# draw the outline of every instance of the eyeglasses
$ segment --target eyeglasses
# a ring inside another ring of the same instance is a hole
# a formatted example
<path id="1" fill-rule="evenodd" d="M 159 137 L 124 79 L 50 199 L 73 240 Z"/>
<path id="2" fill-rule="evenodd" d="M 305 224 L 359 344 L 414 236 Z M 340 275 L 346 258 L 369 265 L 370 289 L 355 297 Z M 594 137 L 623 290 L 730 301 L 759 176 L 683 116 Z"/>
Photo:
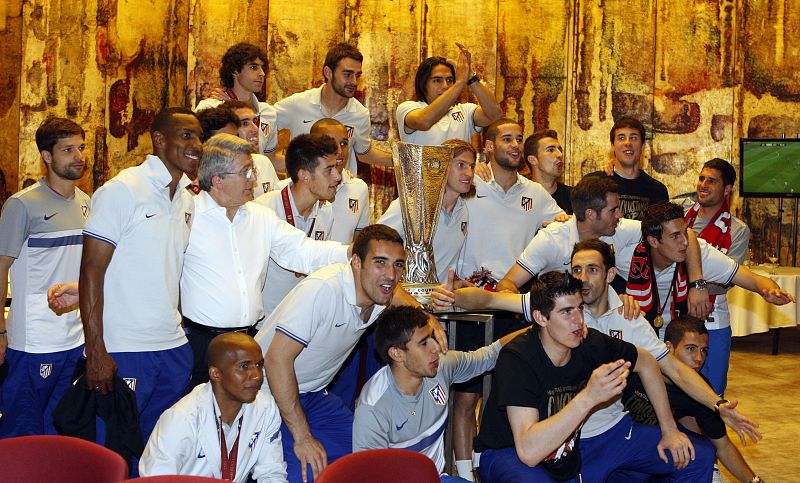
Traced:
<path id="1" fill-rule="evenodd" d="M 247 179 L 256 179 L 258 174 L 258 169 L 252 166 L 245 170 L 238 172 L 229 172 L 219 173 L 219 176 L 232 175 L 236 175 L 241 176 Z"/>

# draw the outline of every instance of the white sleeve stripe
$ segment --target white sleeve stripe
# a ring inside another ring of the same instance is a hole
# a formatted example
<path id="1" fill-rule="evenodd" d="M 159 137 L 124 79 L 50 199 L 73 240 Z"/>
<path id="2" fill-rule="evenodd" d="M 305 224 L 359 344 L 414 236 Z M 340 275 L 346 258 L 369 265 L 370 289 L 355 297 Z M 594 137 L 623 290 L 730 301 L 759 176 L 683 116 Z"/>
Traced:
<path id="1" fill-rule="evenodd" d="M 537 274 L 531 269 L 525 265 L 522 261 L 518 259 L 516 262 L 519 266 L 528 272 L 531 276 L 535 277 Z"/>
<path id="2" fill-rule="evenodd" d="M 280 332 L 299 343 L 305 347 L 309 346 L 308 345 L 308 342 L 303 339 L 300 337 L 295 335 L 289 331 L 285 328 L 277 325 L 275 330 Z"/>

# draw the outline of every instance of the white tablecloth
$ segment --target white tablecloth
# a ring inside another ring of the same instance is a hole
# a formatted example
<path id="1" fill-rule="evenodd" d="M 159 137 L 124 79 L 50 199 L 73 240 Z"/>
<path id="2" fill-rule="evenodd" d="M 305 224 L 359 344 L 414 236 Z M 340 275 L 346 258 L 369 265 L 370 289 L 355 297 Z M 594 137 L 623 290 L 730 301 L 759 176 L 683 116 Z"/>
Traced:
<path id="1" fill-rule="evenodd" d="M 733 287 L 727 294 L 730 313 L 732 333 L 733 336 L 744 336 L 755 333 L 766 332 L 773 328 L 797 326 L 800 316 L 800 306 L 796 303 L 790 303 L 783 306 L 776 306 L 768 303 L 759 295 L 739 287 Z M 800 268 L 792 267 L 777 267 L 774 274 L 768 273 L 772 269 L 768 266 L 750 267 L 757 274 L 768 277 L 774 280 L 786 291 L 800 299 Z"/>

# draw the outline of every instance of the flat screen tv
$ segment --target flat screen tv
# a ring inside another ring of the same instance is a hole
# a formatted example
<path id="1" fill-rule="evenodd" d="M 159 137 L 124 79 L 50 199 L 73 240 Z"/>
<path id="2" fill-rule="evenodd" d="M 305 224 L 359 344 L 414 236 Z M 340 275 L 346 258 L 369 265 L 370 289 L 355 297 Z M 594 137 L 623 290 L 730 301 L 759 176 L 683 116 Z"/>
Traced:
<path id="1" fill-rule="evenodd" d="M 740 143 L 740 196 L 776 197 L 800 197 L 800 139 L 793 138 L 781 139 L 755 139 L 741 138 Z"/>

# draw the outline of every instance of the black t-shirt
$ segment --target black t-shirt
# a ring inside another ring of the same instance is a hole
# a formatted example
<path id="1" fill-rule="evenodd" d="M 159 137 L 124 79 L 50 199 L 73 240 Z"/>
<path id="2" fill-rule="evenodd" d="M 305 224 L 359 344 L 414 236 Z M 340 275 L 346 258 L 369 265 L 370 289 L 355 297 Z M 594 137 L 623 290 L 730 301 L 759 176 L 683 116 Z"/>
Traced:
<path id="1" fill-rule="evenodd" d="M 669 402 L 676 420 L 687 416 L 694 417 L 703 434 L 711 439 L 718 439 L 726 436 L 726 427 L 719 414 L 696 401 L 689 396 L 675 384 L 667 383 L 666 386 Z M 628 379 L 628 383 L 623 395 L 623 404 L 634 421 L 643 424 L 657 425 L 658 421 L 653 408 L 646 393 L 639 377 L 635 374 L 631 374 Z"/>
<path id="2" fill-rule="evenodd" d="M 656 180 L 640 169 L 639 176 L 635 179 L 631 180 L 623 177 L 615 172 L 612 178 L 618 183 L 620 198 L 620 207 L 623 217 L 638 220 L 642 219 L 645 209 L 651 204 L 660 201 L 668 201 L 669 199 L 667 188 L 664 184 Z M 587 176 L 607 176 L 605 172 L 601 171 L 597 171 L 588 174 Z"/>
<path id="3" fill-rule="evenodd" d="M 570 196 L 571 187 L 561 183 L 557 181 L 557 188 L 551 195 L 556 202 L 559 207 L 564 210 L 567 214 L 572 215 L 573 213 Z"/>
<path id="4" fill-rule="evenodd" d="M 525 331 L 503 347 L 496 363 L 491 391 L 484 412 L 475 446 L 477 451 L 514 447 L 513 435 L 506 411 L 507 406 L 528 407 L 538 409 L 540 421 L 555 414 L 568 404 L 586 385 L 594 369 L 603 364 L 621 359 L 630 361 L 634 368 L 637 358 L 637 350 L 634 345 L 605 335 L 591 328 L 587 337 L 580 346 L 572 350 L 570 361 L 562 367 L 555 367 L 542 347 L 538 330 Z M 581 466 L 579 447 L 580 426 L 540 464 L 557 480 L 566 480 L 578 474 Z"/>

